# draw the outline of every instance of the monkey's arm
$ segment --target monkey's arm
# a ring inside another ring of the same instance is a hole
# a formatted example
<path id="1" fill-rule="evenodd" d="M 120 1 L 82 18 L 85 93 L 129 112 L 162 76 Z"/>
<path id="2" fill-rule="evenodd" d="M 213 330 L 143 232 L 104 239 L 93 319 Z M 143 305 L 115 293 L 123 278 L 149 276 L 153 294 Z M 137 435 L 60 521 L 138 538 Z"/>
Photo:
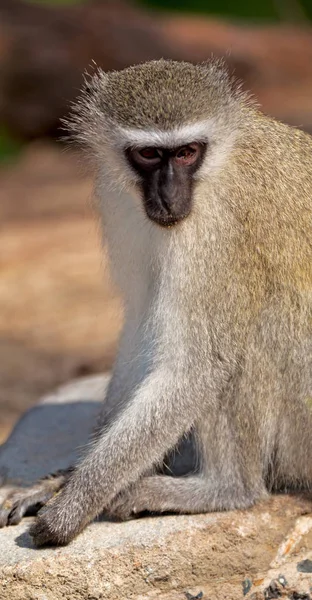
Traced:
<path id="1" fill-rule="evenodd" d="M 163 368 L 153 373 L 138 389 L 123 411 L 118 415 L 114 423 L 101 434 L 85 458 L 77 468 L 59 495 L 44 509 L 31 529 L 31 533 L 37 545 L 50 544 L 65 544 L 72 540 L 91 520 L 106 508 L 117 494 L 135 482 L 155 464 L 162 460 L 165 453 L 177 443 L 179 439 L 192 425 L 197 418 L 200 404 L 199 399 L 190 401 L 190 394 L 178 384 L 180 378 Z"/>

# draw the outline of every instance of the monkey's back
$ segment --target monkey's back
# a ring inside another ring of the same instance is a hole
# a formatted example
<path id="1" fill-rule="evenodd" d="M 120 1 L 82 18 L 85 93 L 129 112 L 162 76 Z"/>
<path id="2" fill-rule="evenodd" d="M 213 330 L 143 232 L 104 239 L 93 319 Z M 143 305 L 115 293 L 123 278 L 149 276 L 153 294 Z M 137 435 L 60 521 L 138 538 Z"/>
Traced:
<path id="1" fill-rule="evenodd" d="M 312 137 L 302 131 L 255 112 L 257 118 L 253 120 L 247 135 L 239 145 L 234 161 L 234 178 L 236 186 L 236 197 L 235 206 L 247 237 L 252 243 L 254 249 L 265 263 L 267 273 L 272 276 L 272 283 L 291 288 L 304 293 L 307 300 L 312 293 Z"/>

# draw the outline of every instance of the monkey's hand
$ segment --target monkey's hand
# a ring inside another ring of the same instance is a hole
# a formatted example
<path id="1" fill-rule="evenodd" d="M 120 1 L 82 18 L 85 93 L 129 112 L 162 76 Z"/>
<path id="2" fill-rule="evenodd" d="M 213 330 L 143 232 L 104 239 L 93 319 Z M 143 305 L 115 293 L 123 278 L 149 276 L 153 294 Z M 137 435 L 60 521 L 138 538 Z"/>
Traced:
<path id="1" fill-rule="evenodd" d="M 90 520 L 89 516 L 84 513 L 84 506 L 77 500 L 74 486 L 70 487 L 71 481 L 71 477 L 60 493 L 43 507 L 38 514 L 37 518 L 30 528 L 29 532 L 36 546 L 59 546 L 66 545 L 72 541 L 85 527 Z"/>
<path id="2" fill-rule="evenodd" d="M 33 539 L 34 542 L 37 547 L 46 546 L 65 545 L 70 542 L 74 535 L 71 536 L 67 530 L 66 525 L 60 521 L 58 510 L 57 501 L 53 500 L 39 512 L 37 518 L 30 528 L 29 533 Z"/>
<path id="3" fill-rule="evenodd" d="M 19 523 L 25 515 L 35 515 L 63 486 L 72 471 L 71 468 L 67 470 L 61 470 L 42 479 L 32 486 L 28 488 L 22 487 L 16 488 L 10 491 L 0 508 L 0 528 L 10 525 L 15 525 Z"/>

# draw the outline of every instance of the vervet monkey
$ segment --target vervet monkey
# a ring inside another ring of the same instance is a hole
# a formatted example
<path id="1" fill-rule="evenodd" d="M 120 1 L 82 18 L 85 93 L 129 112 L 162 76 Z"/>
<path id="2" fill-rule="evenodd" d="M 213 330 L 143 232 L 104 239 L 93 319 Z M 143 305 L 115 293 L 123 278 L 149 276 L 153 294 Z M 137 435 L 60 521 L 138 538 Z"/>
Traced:
<path id="1" fill-rule="evenodd" d="M 144 511 L 190 513 L 247 508 L 273 490 L 312 488 L 312 417 L 309 406 L 312 396 L 312 137 L 264 115 L 228 73 L 221 62 L 214 60 L 198 65 L 160 60 L 109 73 L 98 71 L 85 88 L 73 111 L 71 127 L 77 140 L 83 144 L 96 169 L 96 190 L 112 272 L 123 298 L 125 319 L 119 351 L 94 441 L 72 473 L 39 483 L 33 494 L 36 501 L 44 501 L 63 485 L 63 490 L 42 509 L 30 530 L 36 544 L 67 544 L 101 511 L 124 518 Z M 196 449 L 197 460 L 188 476 L 170 476 L 170 461 L 175 451 L 185 453 L 190 438 Z M 29 489 L 24 500 L 18 496 L 2 509 L 2 524 L 18 521 L 31 503 Z M 164 461 L 168 468 L 165 475 L 160 468 Z"/>

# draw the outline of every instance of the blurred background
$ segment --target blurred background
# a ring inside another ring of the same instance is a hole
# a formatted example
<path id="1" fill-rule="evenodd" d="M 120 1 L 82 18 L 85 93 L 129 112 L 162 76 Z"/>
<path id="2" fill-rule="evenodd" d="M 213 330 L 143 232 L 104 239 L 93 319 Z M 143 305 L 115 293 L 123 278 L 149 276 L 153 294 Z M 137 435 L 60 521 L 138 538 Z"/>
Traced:
<path id="1" fill-rule="evenodd" d="M 83 71 L 95 62 L 105 69 L 120 69 L 130 64 L 153 58 L 166 57 L 199 61 L 209 58 L 211 54 L 225 56 L 230 67 L 259 100 L 265 112 L 312 132 L 312 0 L 165 0 L 0 0 L 0 441 L 4 439 L 17 417 L 43 393 L 66 380 L 110 368 L 115 354 L 120 318 L 118 298 L 111 285 L 101 257 L 97 221 L 91 206 L 92 183 L 81 162 L 58 141 L 60 118 L 66 114 L 81 85 Z"/>

